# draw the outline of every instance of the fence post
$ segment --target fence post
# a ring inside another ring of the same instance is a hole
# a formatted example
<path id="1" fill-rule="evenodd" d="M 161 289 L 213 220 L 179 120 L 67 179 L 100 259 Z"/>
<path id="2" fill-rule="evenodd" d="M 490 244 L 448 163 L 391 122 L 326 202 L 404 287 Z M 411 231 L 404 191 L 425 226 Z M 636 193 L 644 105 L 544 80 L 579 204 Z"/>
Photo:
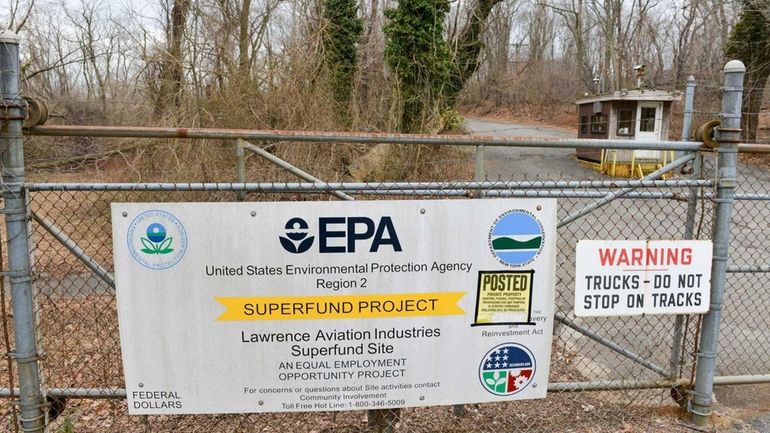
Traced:
<path id="1" fill-rule="evenodd" d="M 15 346 L 12 356 L 16 360 L 20 389 L 19 401 L 21 426 L 23 432 L 44 432 L 44 405 L 40 387 L 40 378 L 36 340 L 36 325 L 33 303 L 28 236 L 27 213 L 24 185 L 25 179 L 22 128 L 27 105 L 20 95 L 19 74 L 19 37 L 14 33 L 7 30 L 0 33 L 0 92 L 4 103 L 0 110 L 0 151 L 2 155 L 2 167 L 4 210 L 7 237 L 8 273 L 11 290 Z"/>
<path id="2" fill-rule="evenodd" d="M 676 315 L 674 323 L 673 338 L 669 365 L 670 371 L 670 377 L 674 379 L 678 377 L 678 372 L 681 362 L 681 352 L 683 335 L 684 315 Z M 690 75 L 687 80 L 684 105 L 684 109 L 683 124 L 681 136 L 681 141 L 689 141 L 691 132 L 694 100 L 694 92 L 696 84 L 694 76 Z M 687 201 L 688 206 L 686 216 L 684 239 L 693 239 L 696 213 L 698 188 L 690 188 Z M 699 155 L 692 163 L 692 179 L 700 179 L 702 170 L 702 161 Z M 680 157 L 685 153 L 677 150 L 676 158 Z"/>
<path id="3" fill-rule="evenodd" d="M 245 153 L 243 144 L 242 140 L 236 140 L 237 178 L 238 183 L 246 183 L 245 164 Z M 241 190 L 236 193 L 237 201 L 245 201 L 245 191 Z"/>
<path id="4" fill-rule="evenodd" d="M 485 169 L 485 145 L 477 145 L 475 151 L 475 161 L 474 180 L 479 183 L 485 181 L 486 176 Z M 484 191 L 478 190 L 474 193 L 474 197 L 478 198 L 482 198 L 484 195 Z"/>
<path id="5" fill-rule="evenodd" d="M 700 348 L 698 354 L 695 387 L 690 400 L 689 411 L 692 416 L 692 422 L 698 426 L 706 426 L 711 414 L 713 382 L 715 371 L 722 305 L 729 248 L 730 230 L 734 197 L 737 182 L 736 173 L 738 146 L 740 139 L 740 125 L 743 85 L 745 70 L 744 64 L 736 59 L 727 63 L 724 69 L 724 88 L 721 117 L 721 125 L 715 134 L 718 145 L 718 179 L 713 240 L 713 253 L 711 279 L 711 302 L 709 311 L 704 315 L 701 327 Z"/>
<path id="6" fill-rule="evenodd" d="M 687 80 L 685 94 L 683 122 L 681 137 L 682 141 L 688 141 L 692 133 L 692 123 L 694 108 L 694 94 L 696 83 L 694 76 L 690 75 Z"/>
<path id="7" fill-rule="evenodd" d="M 477 145 L 475 155 L 475 182 L 481 182 L 485 180 L 485 145 Z"/>

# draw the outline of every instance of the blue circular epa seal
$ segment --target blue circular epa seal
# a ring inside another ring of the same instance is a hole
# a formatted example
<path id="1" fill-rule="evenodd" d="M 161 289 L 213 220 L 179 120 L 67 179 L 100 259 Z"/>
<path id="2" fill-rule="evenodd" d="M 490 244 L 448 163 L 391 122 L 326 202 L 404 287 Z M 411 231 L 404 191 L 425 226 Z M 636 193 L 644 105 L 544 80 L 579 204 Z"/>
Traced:
<path id="1" fill-rule="evenodd" d="M 173 267 L 182 259 L 186 251 L 188 242 L 186 230 L 180 221 L 173 214 L 160 210 L 150 210 L 139 214 L 130 224 L 127 231 L 127 244 L 129 252 L 135 261 L 148 269 L 161 270 Z"/>
<path id="2" fill-rule="evenodd" d="M 516 343 L 503 343 L 493 348 L 485 354 L 479 367 L 479 378 L 484 389 L 489 393 L 501 396 L 508 396 L 520 392 L 528 386 L 534 378 L 536 368 L 534 355 L 527 347 Z"/>
<path id="3" fill-rule="evenodd" d="M 538 254 L 542 251 L 545 241 L 544 229 L 541 223 L 532 213 L 525 210 L 511 210 L 498 217 L 494 223 L 489 233 L 489 248 L 499 262 L 505 265 L 513 267 L 522 266 L 532 262 Z"/>

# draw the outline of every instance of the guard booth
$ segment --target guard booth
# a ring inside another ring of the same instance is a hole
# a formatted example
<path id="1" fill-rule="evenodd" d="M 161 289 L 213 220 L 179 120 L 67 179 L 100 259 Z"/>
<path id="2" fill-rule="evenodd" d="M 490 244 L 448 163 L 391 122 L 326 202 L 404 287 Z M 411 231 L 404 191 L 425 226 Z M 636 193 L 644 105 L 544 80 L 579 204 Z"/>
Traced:
<path id="1" fill-rule="evenodd" d="M 588 97 L 577 101 L 579 121 L 578 138 L 648 141 L 668 140 L 672 102 L 681 100 L 681 94 L 657 90 L 624 90 L 610 94 Z M 577 159 L 593 168 L 611 176 L 628 177 L 642 177 L 673 160 L 673 151 L 643 150 L 577 149 L 576 154 Z"/>

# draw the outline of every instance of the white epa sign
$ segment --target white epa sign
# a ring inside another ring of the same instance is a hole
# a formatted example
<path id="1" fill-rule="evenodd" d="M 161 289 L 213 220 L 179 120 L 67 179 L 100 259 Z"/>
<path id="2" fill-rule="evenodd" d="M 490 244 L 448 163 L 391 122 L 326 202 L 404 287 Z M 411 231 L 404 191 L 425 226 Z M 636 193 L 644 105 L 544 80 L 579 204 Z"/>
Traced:
<path id="1" fill-rule="evenodd" d="M 576 249 L 575 297 L 575 315 L 579 317 L 654 314 L 694 314 L 707 312 L 709 308 L 712 249 L 712 241 L 705 240 L 580 240 Z"/>
<path id="2" fill-rule="evenodd" d="M 556 201 L 551 199 L 266 203 L 137 203 L 112 205 L 114 256 L 121 344 L 130 414 L 170 414 L 314 411 L 368 409 L 455 404 L 545 397 L 548 381 L 553 320 L 556 225 Z"/>

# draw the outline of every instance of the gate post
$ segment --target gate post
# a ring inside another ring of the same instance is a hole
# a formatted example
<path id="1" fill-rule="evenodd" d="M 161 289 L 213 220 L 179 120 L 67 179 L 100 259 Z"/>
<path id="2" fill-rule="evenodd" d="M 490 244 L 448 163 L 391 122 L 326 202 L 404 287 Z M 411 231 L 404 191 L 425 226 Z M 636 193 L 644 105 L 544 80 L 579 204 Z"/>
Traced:
<path id="1" fill-rule="evenodd" d="M 670 375 L 671 379 L 678 379 L 680 364 L 681 366 L 681 351 L 683 343 L 684 323 L 685 316 L 680 314 L 675 316 L 672 345 L 669 365 Z M 691 132 L 693 112 L 694 94 L 696 83 L 695 79 L 691 74 L 687 80 L 684 107 L 683 125 L 681 136 L 681 141 L 689 141 Z M 697 196 L 700 188 L 689 188 L 687 200 L 687 208 L 685 226 L 684 239 L 694 239 L 694 229 L 697 210 Z M 702 156 L 698 155 L 692 162 L 692 170 L 691 177 L 694 179 L 700 179 L 702 175 Z M 677 151 L 676 158 L 683 156 L 685 152 Z"/>
<path id="2" fill-rule="evenodd" d="M 713 253 L 711 279 L 711 302 L 709 311 L 703 316 L 700 346 L 697 356 L 697 367 L 695 387 L 690 400 L 689 409 L 694 424 L 698 426 L 707 426 L 711 414 L 713 382 L 715 372 L 720 323 L 729 247 L 731 221 L 735 190 L 737 182 L 736 173 L 738 146 L 740 139 L 740 125 L 743 85 L 745 70 L 744 64 L 736 59 L 727 63 L 724 69 L 724 88 L 721 117 L 721 126 L 717 129 L 716 138 L 718 145 L 718 177 L 713 240 Z"/>
<path id="3" fill-rule="evenodd" d="M 40 388 L 40 379 L 36 341 L 36 326 L 32 292 L 26 204 L 23 184 L 25 180 L 22 125 L 26 112 L 26 102 L 20 97 L 19 74 L 19 37 L 13 32 L 7 30 L 0 32 L 0 92 L 4 103 L 0 110 L 0 149 L 2 160 L 3 197 L 8 250 L 8 273 L 11 290 L 15 345 L 13 356 L 16 360 L 20 389 L 21 430 L 25 432 L 44 432 L 44 405 Z"/>
<path id="4" fill-rule="evenodd" d="M 687 80 L 685 94 L 683 118 L 683 123 L 681 136 L 681 140 L 686 141 L 690 139 L 692 132 L 692 122 L 694 110 L 693 111 L 694 99 L 694 95 L 696 84 L 694 76 L 690 75 Z"/>

